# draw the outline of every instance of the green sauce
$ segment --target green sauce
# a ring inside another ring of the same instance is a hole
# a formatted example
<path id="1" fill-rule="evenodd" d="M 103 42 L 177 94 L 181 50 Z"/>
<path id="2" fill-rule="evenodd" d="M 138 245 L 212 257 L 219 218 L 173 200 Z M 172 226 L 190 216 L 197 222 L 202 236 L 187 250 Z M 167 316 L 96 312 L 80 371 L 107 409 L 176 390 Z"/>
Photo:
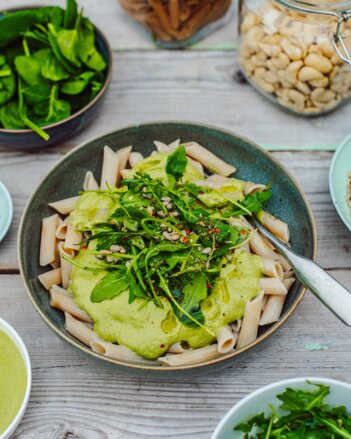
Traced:
<path id="1" fill-rule="evenodd" d="M 23 402 L 27 385 L 27 373 L 26 366 L 20 351 L 10 337 L 5 332 L 0 330 L 0 434 L 2 434 L 9 426 L 16 416 Z"/>
<path id="2" fill-rule="evenodd" d="M 164 308 L 159 308 L 152 301 L 146 302 L 141 299 L 136 299 L 132 304 L 128 303 L 128 290 L 113 299 L 98 303 L 92 303 L 90 299 L 91 292 L 98 281 L 104 276 L 107 272 L 90 272 L 74 267 L 72 274 L 72 282 L 71 287 L 76 303 L 90 315 L 94 321 L 94 331 L 103 339 L 110 342 L 116 342 L 126 346 L 145 358 L 153 359 L 162 355 L 173 343 L 185 341 L 193 348 L 202 347 L 213 342 L 214 338 L 202 328 L 192 328 L 181 324 L 174 314 L 167 299 L 161 298 Z M 256 296 L 259 291 L 259 279 L 262 275 L 262 259 L 258 256 L 242 253 L 223 269 L 221 277 L 216 283 L 210 296 L 202 302 L 201 308 L 205 318 L 205 326 L 216 335 L 220 328 L 243 316 L 246 302 Z M 90 267 L 95 261 L 94 257 L 87 252 L 82 251 L 76 256 L 76 261 Z"/>

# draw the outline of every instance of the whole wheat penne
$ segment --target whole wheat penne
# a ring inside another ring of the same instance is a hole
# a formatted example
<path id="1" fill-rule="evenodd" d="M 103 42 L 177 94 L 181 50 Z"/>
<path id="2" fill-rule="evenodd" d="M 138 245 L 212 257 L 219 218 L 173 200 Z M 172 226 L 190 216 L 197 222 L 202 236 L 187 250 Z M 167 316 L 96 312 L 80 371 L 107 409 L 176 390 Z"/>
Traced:
<path id="1" fill-rule="evenodd" d="M 136 364 L 145 365 L 154 365 L 158 363 L 155 361 L 145 359 L 137 354 L 125 346 L 113 344 L 102 340 L 95 340 L 91 342 L 91 347 L 93 351 L 112 359 L 130 363 L 131 362 Z"/>
<path id="2" fill-rule="evenodd" d="M 77 305 L 72 297 L 56 289 L 50 288 L 50 298 L 51 296 L 50 305 L 53 307 L 59 309 L 64 312 L 66 312 L 78 319 L 89 323 L 93 323 L 93 321 L 88 314 Z"/>
<path id="3" fill-rule="evenodd" d="M 60 292 L 61 294 L 65 294 L 66 296 L 73 297 L 71 292 L 68 290 L 63 288 L 56 284 L 52 285 L 52 286 L 50 290 L 52 290 Z"/>
<path id="4" fill-rule="evenodd" d="M 257 192 L 261 192 L 265 190 L 266 188 L 266 186 L 262 184 L 257 184 L 250 182 L 244 182 L 244 194 L 247 195 L 253 194 Z"/>
<path id="5" fill-rule="evenodd" d="M 211 345 L 189 351 L 181 354 L 167 354 L 163 357 L 159 357 L 158 360 L 161 364 L 168 366 L 182 366 L 195 364 L 210 360 L 219 357 L 223 354 L 219 354 L 217 344 L 213 344 Z"/>
<path id="6" fill-rule="evenodd" d="M 270 214 L 262 210 L 257 216 L 260 222 L 272 233 L 285 243 L 289 243 L 290 236 L 288 224 L 282 221 Z"/>
<path id="7" fill-rule="evenodd" d="M 257 337 L 258 329 L 260 321 L 261 316 L 261 312 L 264 294 L 262 290 L 256 297 L 256 298 L 246 303 L 244 315 L 241 329 L 237 343 L 237 348 L 240 348 L 249 344 L 254 341 Z"/>
<path id="8" fill-rule="evenodd" d="M 38 279 L 47 291 L 48 290 L 55 284 L 60 285 L 61 283 L 61 268 L 57 268 L 52 270 L 51 270 L 44 273 L 38 276 Z"/>
<path id="9" fill-rule="evenodd" d="M 125 168 L 127 164 L 132 150 L 132 146 L 128 146 L 116 151 L 116 154 L 119 160 L 119 166 L 117 178 L 117 186 L 118 186 L 120 178 L 120 171 Z"/>
<path id="10" fill-rule="evenodd" d="M 268 299 L 267 303 L 261 317 L 260 322 L 260 326 L 262 326 L 274 323 L 278 321 L 282 313 L 283 308 L 286 296 L 284 295 L 271 295 Z"/>
<path id="11" fill-rule="evenodd" d="M 283 269 L 279 262 L 269 259 L 263 259 L 263 273 L 267 276 L 280 279 L 283 279 L 284 275 Z"/>
<path id="12" fill-rule="evenodd" d="M 56 230 L 55 235 L 58 240 L 65 240 L 67 231 L 67 226 L 68 226 L 66 221 L 62 221 L 58 226 Z"/>
<path id="13" fill-rule="evenodd" d="M 228 353 L 232 351 L 233 351 L 236 342 L 238 337 L 237 333 L 233 332 L 230 326 L 226 324 L 226 326 L 220 328 L 217 334 L 217 340 L 218 352 L 222 354 Z"/>
<path id="14" fill-rule="evenodd" d="M 108 188 L 108 186 L 115 187 L 117 183 L 117 180 L 119 172 L 119 159 L 115 152 L 108 146 L 104 146 L 103 161 L 101 177 L 100 188 L 103 190 Z"/>
<path id="15" fill-rule="evenodd" d="M 49 203 L 49 206 L 55 210 L 59 213 L 63 215 L 67 215 L 74 209 L 75 205 L 79 199 L 81 197 L 77 196 L 74 196 L 76 197 L 72 197 L 60 200 L 55 202 Z"/>
<path id="16" fill-rule="evenodd" d="M 132 169 L 137 163 L 138 163 L 144 159 L 143 155 L 141 153 L 137 152 L 131 152 L 131 153 L 129 157 L 129 163 Z"/>
<path id="17" fill-rule="evenodd" d="M 88 325 L 77 319 L 70 314 L 65 311 L 65 328 L 67 332 L 73 336 L 86 345 L 90 347 L 94 341 L 100 341 L 100 338 L 98 336 Z"/>
<path id="18" fill-rule="evenodd" d="M 61 262 L 62 287 L 66 289 L 68 287 L 69 283 L 70 275 L 72 270 L 72 266 L 69 261 L 68 261 L 62 258 L 64 254 L 70 258 L 74 257 L 75 253 L 73 249 L 66 249 L 65 246 L 65 242 L 61 241 L 58 246 Z"/>
<path id="19" fill-rule="evenodd" d="M 187 155 L 201 163 L 205 167 L 210 170 L 223 176 L 228 176 L 234 173 L 236 170 L 235 166 L 230 165 L 196 142 L 191 142 L 185 145 Z"/>
<path id="20" fill-rule="evenodd" d="M 85 177 L 83 183 L 83 190 L 86 191 L 95 191 L 99 189 L 99 186 L 92 172 L 91 171 L 87 171 L 89 172 L 86 172 Z"/>
<path id="21" fill-rule="evenodd" d="M 167 353 L 176 354 L 181 354 L 191 350 L 191 349 L 187 343 L 179 342 L 173 344 L 168 348 Z"/>
<path id="22" fill-rule="evenodd" d="M 128 174 L 130 171 L 130 169 L 123 169 L 120 171 L 120 175 L 122 179 L 123 179 L 127 178 Z"/>
<path id="23" fill-rule="evenodd" d="M 276 294 L 285 295 L 287 294 L 287 290 L 286 288 L 280 279 L 271 277 L 266 277 L 268 278 L 261 278 L 259 281 L 260 289 L 264 290 L 265 294 Z"/>
<path id="24" fill-rule="evenodd" d="M 80 244 L 82 240 L 82 233 L 74 229 L 74 228 L 68 221 L 67 226 L 67 230 L 65 239 L 64 248 L 70 250 L 77 250 L 77 252 L 80 248 Z"/>
<path id="25" fill-rule="evenodd" d="M 42 219 L 41 237 L 40 246 L 40 265 L 45 266 L 55 261 L 56 238 L 55 234 L 57 227 L 59 219 L 58 215 L 56 214 L 47 217 Z"/>
<path id="26" fill-rule="evenodd" d="M 289 291 L 289 290 L 294 283 L 295 282 L 295 278 L 290 277 L 290 278 L 283 279 L 282 283 L 283 283 L 287 290 Z"/>
<path id="27" fill-rule="evenodd" d="M 171 152 L 171 148 L 166 144 L 160 141 L 157 141 L 157 140 L 153 142 L 156 147 L 157 151 L 161 153 L 166 152 Z"/>

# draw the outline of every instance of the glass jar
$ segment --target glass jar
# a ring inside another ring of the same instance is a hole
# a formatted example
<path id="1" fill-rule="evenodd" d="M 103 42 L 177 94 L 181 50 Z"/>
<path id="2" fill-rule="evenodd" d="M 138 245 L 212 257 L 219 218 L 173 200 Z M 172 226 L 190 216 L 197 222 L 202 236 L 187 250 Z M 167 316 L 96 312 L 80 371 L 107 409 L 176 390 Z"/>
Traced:
<path id="1" fill-rule="evenodd" d="M 302 1 L 294 0 L 239 0 L 239 31 L 240 35 L 239 56 L 240 67 L 246 78 L 257 90 L 286 109 L 305 115 L 318 115 L 326 113 L 336 108 L 347 100 L 351 94 L 350 52 L 351 46 L 351 13 L 351 2 L 324 0 L 324 5 L 311 0 Z"/>
<path id="2" fill-rule="evenodd" d="M 202 38 L 225 23 L 226 19 L 230 14 L 232 0 L 118 0 L 123 9 L 134 19 L 152 33 L 155 43 L 162 48 L 183 48 L 196 43 Z"/>

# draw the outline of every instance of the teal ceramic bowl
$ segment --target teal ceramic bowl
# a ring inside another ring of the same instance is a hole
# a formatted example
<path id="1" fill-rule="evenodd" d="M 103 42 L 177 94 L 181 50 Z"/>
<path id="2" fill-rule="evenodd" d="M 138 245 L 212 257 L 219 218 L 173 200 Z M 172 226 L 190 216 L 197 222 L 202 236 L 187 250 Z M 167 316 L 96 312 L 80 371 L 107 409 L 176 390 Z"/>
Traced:
<path id="1" fill-rule="evenodd" d="M 340 145 L 337 149 L 333 157 L 329 173 L 329 187 L 332 200 L 339 216 L 349 230 L 351 231 L 351 208 L 347 202 L 347 191 L 348 175 L 351 171 L 351 133 Z"/>
<path id="2" fill-rule="evenodd" d="M 171 368 L 163 366 L 142 366 L 109 359 L 93 352 L 65 331 L 63 314 L 50 306 L 48 294 L 37 280 L 37 276 L 44 271 L 38 264 L 41 223 L 42 218 L 52 214 L 52 210 L 47 206 L 49 202 L 76 195 L 82 188 L 83 177 L 88 169 L 92 171 L 99 180 L 103 154 L 103 146 L 108 145 L 114 150 L 133 144 L 133 149 L 147 156 L 154 150 L 153 141 L 158 140 L 169 143 L 178 138 L 184 141 L 196 140 L 225 160 L 239 168 L 236 174 L 239 178 L 271 185 L 273 196 L 268 206 L 268 210 L 289 224 L 291 231 L 291 247 L 300 254 L 313 259 L 316 255 L 316 231 L 313 216 L 307 200 L 293 178 L 273 156 L 248 140 L 233 133 L 210 126 L 181 122 L 155 122 L 121 129 L 90 141 L 74 149 L 57 164 L 42 181 L 27 205 L 21 222 L 18 240 L 19 264 L 23 281 L 32 302 L 40 315 L 55 332 L 70 344 L 89 355 L 126 370 L 132 370 L 143 375 L 157 376 L 186 373 L 193 373 L 194 369 L 208 373 L 208 369 L 230 364 L 236 357 L 249 351 L 271 335 L 281 326 L 294 311 L 304 295 L 305 290 L 299 282 L 295 283 L 287 298 L 282 316 L 277 323 L 269 327 L 264 327 L 257 340 L 249 345 L 221 358 L 189 366 Z"/>
<path id="3" fill-rule="evenodd" d="M 256 414 L 264 412 L 267 415 L 271 413 L 268 405 L 271 404 L 276 408 L 282 403 L 276 396 L 284 392 L 287 388 L 298 389 L 306 391 L 314 391 L 317 389 L 306 382 L 322 384 L 330 388 L 330 394 L 325 398 L 325 402 L 331 406 L 329 407 L 345 406 L 348 412 L 351 413 L 351 385 L 344 382 L 326 378 L 310 377 L 301 377 L 277 382 L 270 384 L 255 391 L 244 398 L 235 405 L 224 417 L 218 425 L 210 439 L 242 439 L 245 434 L 232 428 L 245 420 L 246 421 Z"/>
<path id="4" fill-rule="evenodd" d="M 13 130 L 0 128 L 0 146 L 7 147 L 12 149 L 31 150 L 42 148 L 54 145 L 64 141 L 78 133 L 90 123 L 100 108 L 106 96 L 112 77 L 112 72 L 113 58 L 111 49 L 107 39 L 101 31 L 94 25 L 96 45 L 108 65 L 104 74 L 105 80 L 101 89 L 94 99 L 78 111 L 67 118 L 55 123 L 42 127 L 50 136 L 49 140 L 42 139 L 37 133 L 30 129 Z M 16 12 L 24 9 L 24 8 L 16 8 L 6 9 L 6 13 Z M 25 9 L 31 9 L 38 8 L 38 6 L 28 6 Z M 4 11 L 0 11 L 0 20 L 4 15 Z"/>
<path id="5" fill-rule="evenodd" d="M 12 221 L 13 213 L 13 206 L 11 197 L 5 185 L 0 181 L 0 242 L 3 240 L 10 227 Z"/>

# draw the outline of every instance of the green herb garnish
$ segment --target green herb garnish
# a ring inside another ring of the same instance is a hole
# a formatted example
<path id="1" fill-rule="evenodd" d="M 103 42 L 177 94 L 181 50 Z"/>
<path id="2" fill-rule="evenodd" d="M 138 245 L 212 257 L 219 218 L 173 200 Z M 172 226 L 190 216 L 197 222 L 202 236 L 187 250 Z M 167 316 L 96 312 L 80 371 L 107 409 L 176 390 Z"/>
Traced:
<path id="1" fill-rule="evenodd" d="M 90 21 L 81 14 L 75 0 L 67 0 L 66 10 L 56 7 L 44 7 L 5 14 L 0 20 L 0 127 L 14 130 L 26 128 L 33 129 L 41 137 L 48 141 L 49 136 L 41 127 L 63 120 L 83 107 L 94 98 L 102 88 L 106 63 L 95 44 L 94 28 Z"/>
<path id="2" fill-rule="evenodd" d="M 342 406 L 331 408 L 324 401 L 325 397 L 330 393 L 329 387 L 321 384 L 308 382 L 310 384 L 317 387 L 316 391 L 310 391 L 288 388 L 281 394 L 276 397 L 282 401 L 279 409 L 284 410 L 283 414 L 278 414 L 275 408 L 271 406 L 271 414 L 267 416 L 261 413 L 242 423 L 234 427 L 234 430 L 239 430 L 245 433 L 242 439 L 267 439 L 271 438 L 284 439 L 340 439 L 342 438 L 351 439 L 351 415 L 347 413 L 346 407 Z M 251 433 L 254 428 L 257 433 Z"/>

